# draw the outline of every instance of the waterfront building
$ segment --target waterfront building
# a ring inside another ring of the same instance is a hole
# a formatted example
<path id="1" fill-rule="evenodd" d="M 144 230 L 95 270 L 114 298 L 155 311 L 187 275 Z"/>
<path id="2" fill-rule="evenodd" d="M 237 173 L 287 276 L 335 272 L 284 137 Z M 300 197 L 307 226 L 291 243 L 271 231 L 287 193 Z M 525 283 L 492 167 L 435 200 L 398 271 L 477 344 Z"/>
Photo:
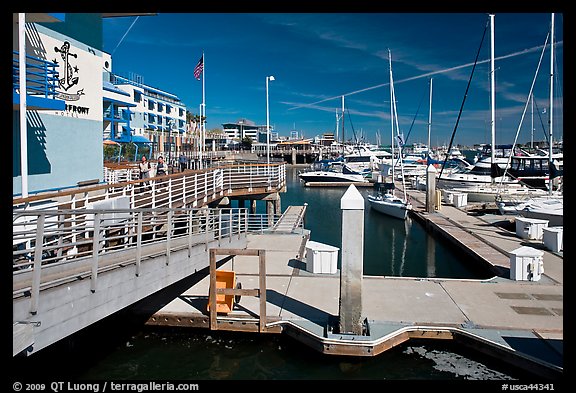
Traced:
<path id="1" fill-rule="evenodd" d="M 181 151 L 184 146 L 191 151 L 192 136 L 187 134 L 186 117 L 186 107 L 176 95 L 145 84 L 142 77 L 138 75 L 133 75 L 129 78 L 112 73 L 112 59 L 109 53 L 103 53 L 104 65 L 103 77 L 104 95 L 104 138 L 109 139 L 122 143 L 150 144 L 158 154 L 169 154 L 175 157 L 179 146 Z"/>
<path id="2" fill-rule="evenodd" d="M 250 120 L 242 118 L 233 123 L 222 123 L 223 130 L 229 140 L 242 141 L 245 137 L 249 138 L 256 143 L 266 143 L 266 125 L 256 125 L 256 123 Z M 273 126 L 270 124 L 270 141 L 273 141 L 277 139 L 277 133 L 273 131 Z"/>
<path id="3" fill-rule="evenodd" d="M 88 183 L 100 183 L 103 179 L 103 161 L 102 136 L 104 121 L 102 65 L 104 61 L 102 30 L 102 18 L 117 16 L 148 15 L 142 14 L 72 13 L 63 14 L 37 13 L 23 14 L 13 13 L 13 166 L 13 196 L 69 188 Z M 20 66 L 25 73 L 26 93 L 26 106 L 23 105 L 20 75 Z M 25 26 L 20 26 L 19 20 L 20 14 L 25 16 Z M 25 119 L 26 125 L 21 127 L 21 119 Z"/>

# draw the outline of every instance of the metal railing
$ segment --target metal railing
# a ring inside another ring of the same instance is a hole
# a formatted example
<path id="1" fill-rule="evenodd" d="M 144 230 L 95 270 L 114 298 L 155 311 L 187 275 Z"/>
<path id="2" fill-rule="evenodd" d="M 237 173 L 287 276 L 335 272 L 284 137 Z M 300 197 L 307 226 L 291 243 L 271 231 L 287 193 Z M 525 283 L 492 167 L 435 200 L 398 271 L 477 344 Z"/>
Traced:
<path id="1" fill-rule="evenodd" d="M 26 94 L 33 96 L 42 96 L 46 98 L 54 99 L 57 93 L 56 89 L 58 85 L 58 78 L 59 74 L 56 70 L 58 64 L 38 58 L 32 56 L 26 55 Z M 13 51 L 13 90 L 20 95 L 20 81 L 19 72 L 20 64 L 18 51 Z"/>
<path id="2" fill-rule="evenodd" d="M 96 280 L 99 272 L 135 263 L 137 276 L 143 259 L 150 257 L 165 256 L 167 265 L 172 251 L 186 248 L 190 251 L 196 245 L 205 244 L 205 251 L 210 242 L 238 236 L 248 231 L 248 216 L 246 208 L 221 209 L 199 208 L 167 208 L 163 209 L 115 209 L 111 210 L 93 209 L 25 211 L 13 213 L 13 297 L 29 295 L 35 299 L 41 289 L 82 278 L 91 278 L 91 290 L 96 290 Z M 36 312 L 34 304 L 31 311 Z"/>
<path id="3" fill-rule="evenodd" d="M 259 190 L 263 192 L 271 192 L 282 189 L 286 183 L 285 164 L 270 165 L 256 164 L 222 166 L 195 171 L 189 171 L 145 179 L 138 179 L 138 167 L 127 167 L 106 166 L 104 170 L 104 179 L 108 184 L 84 187 L 78 189 L 66 190 L 23 198 L 13 198 L 13 211 L 52 209 L 75 209 L 89 207 L 93 204 L 105 201 L 112 205 L 117 200 L 127 198 L 128 204 L 121 206 L 127 208 L 164 208 L 180 206 L 198 207 L 233 193 L 250 193 Z"/>
<path id="4" fill-rule="evenodd" d="M 168 264 L 170 252 L 188 247 L 189 253 L 193 246 L 204 244 L 207 251 L 208 242 L 219 241 L 246 233 L 265 233 L 272 230 L 281 218 L 299 223 L 284 232 L 297 233 L 303 230 L 303 222 L 297 214 L 292 217 L 276 215 L 270 217 L 265 214 L 248 214 L 247 208 L 226 208 L 222 209 L 200 208 L 163 208 L 159 209 L 87 209 L 26 211 L 13 213 L 13 296 L 37 295 L 41 289 L 82 278 L 90 278 L 92 291 L 96 289 L 96 279 L 99 272 L 132 264 L 136 264 L 136 274 L 138 274 L 142 260 L 149 257 L 165 256 Z"/>

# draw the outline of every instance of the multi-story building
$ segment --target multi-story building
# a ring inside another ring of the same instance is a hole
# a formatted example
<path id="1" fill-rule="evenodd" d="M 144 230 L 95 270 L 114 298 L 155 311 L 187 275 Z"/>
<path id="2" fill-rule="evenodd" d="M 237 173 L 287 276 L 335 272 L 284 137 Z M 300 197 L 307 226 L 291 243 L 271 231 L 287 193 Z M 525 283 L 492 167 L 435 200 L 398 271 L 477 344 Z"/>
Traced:
<path id="1" fill-rule="evenodd" d="M 139 76 L 128 78 L 117 75 L 112 72 L 112 59 L 108 53 L 103 53 L 104 66 L 103 81 L 104 87 L 104 139 L 108 138 L 117 142 L 129 142 L 151 144 L 157 152 L 175 151 L 177 147 L 183 144 L 186 132 L 186 107 L 176 95 L 147 85 L 143 83 L 143 78 Z"/>
<path id="2" fill-rule="evenodd" d="M 107 62 L 103 50 L 102 19 L 117 16 L 154 15 L 146 13 L 129 14 L 103 13 L 68 13 L 64 14 L 34 13 L 19 14 L 13 13 L 13 164 L 13 196 L 26 196 L 30 193 L 63 189 L 89 183 L 103 182 L 103 131 L 114 119 L 122 132 L 132 132 L 132 116 L 126 116 L 134 104 L 128 96 L 118 91 L 113 92 L 107 91 L 114 86 L 104 83 L 101 67 Z M 122 105 L 104 107 L 105 92 L 118 99 Z M 25 23 L 20 22 L 21 17 L 25 18 Z"/>
<path id="3" fill-rule="evenodd" d="M 246 137 L 250 138 L 253 142 L 258 143 L 256 142 L 265 143 L 266 141 L 266 125 L 256 125 L 253 121 L 245 119 L 240 119 L 234 123 L 222 123 L 223 130 L 229 140 L 240 141 Z M 273 132 L 273 128 L 270 124 L 270 135 L 277 135 L 277 133 Z"/>

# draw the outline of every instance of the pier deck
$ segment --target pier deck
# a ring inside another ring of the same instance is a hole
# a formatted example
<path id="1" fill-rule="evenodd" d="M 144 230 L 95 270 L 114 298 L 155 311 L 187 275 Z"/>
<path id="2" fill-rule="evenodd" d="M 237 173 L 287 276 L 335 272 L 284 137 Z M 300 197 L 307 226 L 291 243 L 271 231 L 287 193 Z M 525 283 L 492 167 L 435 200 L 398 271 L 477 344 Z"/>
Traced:
<path id="1" fill-rule="evenodd" d="M 339 312 L 339 274 L 314 274 L 307 272 L 302 253 L 308 236 L 299 234 L 272 234 L 248 235 L 248 249 L 266 249 L 266 319 L 271 332 L 284 332 L 324 353 L 364 356 L 374 356 L 411 338 L 455 339 L 521 367 L 548 377 L 557 378 L 563 370 L 563 255 L 544 250 L 541 245 L 517 238 L 514 233 L 493 224 L 504 216 L 474 216 L 457 207 L 443 205 L 439 212 L 430 214 L 423 212 L 421 205 L 422 193 L 411 191 L 414 205 L 413 216 L 491 267 L 496 275 L 487 280 L 363 276 L 363 312 L 370 328 L 369 336 L 353 336 L 335 334 L 330 331 Z M 151 325 L 210 327 L 206 310 L 209 286 L 209 275 L 204 277 L 151 316 L 147 322 Z M 539 281 L 515 281 L 509 279 L 509 252 L 523 245 L 531 245 L 544 251 L 543 259 L 545 272 Z M 258 258 L 237 256 L 218 268 L 234 270 L 242 288 L 258 288 Z M 242 297 L 232 313 L 222 318 L 229 320 L 229 330 L 243 330 L 238 324 L 257 323 L 260 307 L 257 297 Z M 150 312 L 143 303 L 139 311 Z"/>

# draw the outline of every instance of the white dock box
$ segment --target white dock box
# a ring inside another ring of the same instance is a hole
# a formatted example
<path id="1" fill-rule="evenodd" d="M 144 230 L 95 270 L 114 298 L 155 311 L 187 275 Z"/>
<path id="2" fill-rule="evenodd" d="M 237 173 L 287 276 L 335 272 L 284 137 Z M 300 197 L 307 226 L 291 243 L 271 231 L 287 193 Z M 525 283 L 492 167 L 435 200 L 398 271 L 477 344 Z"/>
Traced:
<path id="1" fill-rule="evenodd" d="M 545 247 L 549 250 L 554 252 L 558 252 L 563 250 L 563 227 L 543 227 L 543 242 Z"/>
<path id="2" fill-rule="evenodd" d="M 454 201 L 453 196 L 454 196 L 454 192 L 443 189 L 441 190 L 442 194 L 444 203 L 449 205 L 453 205 Z"/>
<path id="3" fill-rule="evenodd" d="M 337 264 L 339 248 L 313 241 L 308 241 L 306 245 L 306 271 L 313 273 L 318 273 L 333 274 L 337 272 Z"/>
<path id="4" fill-rule="evenodd" d="M 523 239 L 536 240 L 542 240 L 543 234 L 543 228 L 548 227 L 548 220 L 537 219 L 521 217 L 516 217 L 515 221 L 516 229 L 516 236 L 517 236 Z"/>
<path id="5" fill-rule="evenodd" d="M 455 192 L 457 193 L 453 193 L 453 203 L 455 207 L 463 207 L 467 205 L 467 193 L 465 193 Z"/>
<path id="6" fill-rule="evenodd" d="M 524 281 L 539 281 L 544 270 L 543 261 L 543 256 L 544 252 L 540 250 L 530 247 L 524 246 L 512 251 L 510 257 L 510 279 Z"/>

